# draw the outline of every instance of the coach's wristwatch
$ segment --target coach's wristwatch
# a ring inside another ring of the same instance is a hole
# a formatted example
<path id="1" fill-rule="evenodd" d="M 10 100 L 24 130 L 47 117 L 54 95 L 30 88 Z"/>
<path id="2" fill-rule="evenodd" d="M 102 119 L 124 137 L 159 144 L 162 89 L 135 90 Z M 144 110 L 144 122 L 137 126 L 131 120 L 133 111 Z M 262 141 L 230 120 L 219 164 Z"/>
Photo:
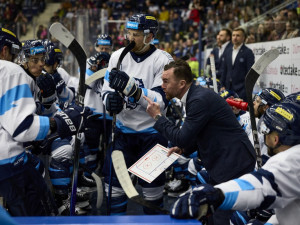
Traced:
<path id="1" fill-rule="evenodd" d="M 163 117 L 161 116 L 163 115 L 160 114 L 156 115 L 154 119 L 157 121 L 160 117 Z"/>

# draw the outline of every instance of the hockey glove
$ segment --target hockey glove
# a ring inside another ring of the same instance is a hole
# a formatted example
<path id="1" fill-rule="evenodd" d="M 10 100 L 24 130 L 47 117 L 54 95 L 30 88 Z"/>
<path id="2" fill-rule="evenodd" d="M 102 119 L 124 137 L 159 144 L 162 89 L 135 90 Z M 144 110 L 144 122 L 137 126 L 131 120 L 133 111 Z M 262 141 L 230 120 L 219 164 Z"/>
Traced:
<path id="1" fill-rule="evenodd" d="M 117 114 L 121 112 L 123 108 L 124 101 L 122 97 L 121 97 L 119 93 L 115 92 L 110 92 L 107 94 L 106 101 L 106 107 L 107 111 L 109 111 L 111 115 L 113 114 Z"/>
<path id="2" fill-rule="evenodd" d="M 122 93 L 126 96 L 132 96 L 137 92 L 138 88 L 137 83 L 136 85 L 135 80 L 133 77 L 129 77 L 125 72 L 121 71 L 117 71 L 116 69 L 112 69 L 112 70 L 109 74 L 109 86 L 117 91 Z"/>
<path id="3" fill-rule="evenodd" d="M 66 85 L 64 80 L 62 78 L 60 74 L 56 71 L 53 75 L 52 73 L 52 76 L 56 85 L 56 90 L 58 94 L 62 94 L 61 93 Z"/>
<path id="4" fill-rule="evenodd" d="M 76 105 L 74 105 L 70 107 L 63 111 L 58 112 L 54 117 L 56 124 L 56 130 L 58 134 L 62 139 L 76 134 L 80 128 L 79 132 L 83 129 L 87 119 L 92 115 L 92 111 L 87 107 L 84 108 Z"/>
<path id="5" fill-rule="evenodd" d="M 49 104 L 51 105 L 56 99 L 56 86 L 54 81 L 51 75 L 47 73 L 43 72 L 45 73 L 41 74 L 36 80 L 38 88 L 39 87 L 42 98 L 42 103 L 45 104 Z"/>
<path id="6" fill-rule="evenodd" d="M 215 211 L 222 203 L 225 197 L 221 190 L 214 187 L 208 184 L 204 184 L 194 188 L 190 193 L 186 193 L 175 202 L 172 208 L 171 216 L 177 218 L 193 218 L 202 219 Z"/>

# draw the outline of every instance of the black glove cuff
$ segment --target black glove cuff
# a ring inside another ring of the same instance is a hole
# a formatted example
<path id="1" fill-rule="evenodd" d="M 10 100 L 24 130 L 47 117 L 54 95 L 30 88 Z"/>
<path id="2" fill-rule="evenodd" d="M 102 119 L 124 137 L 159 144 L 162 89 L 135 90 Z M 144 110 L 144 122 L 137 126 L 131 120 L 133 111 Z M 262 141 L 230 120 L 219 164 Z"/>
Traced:
<path id="1" fill-rule="evenodd" d="M 219 195 L 218 199 L 215 204 L 214 207 L 216 209 L 222 204 L 225 198 L 224 194 L 221 189 L 217 188 L 215 188 L 218 193 L 218 197 Z"/>
<path id="2" fill-rule="evenodd" d="M 56 133 L 57 127 L 57 126 L 56 122 L 54 118 L 50 118 L 50 130 L 52 135 L 55 131 Z"/>

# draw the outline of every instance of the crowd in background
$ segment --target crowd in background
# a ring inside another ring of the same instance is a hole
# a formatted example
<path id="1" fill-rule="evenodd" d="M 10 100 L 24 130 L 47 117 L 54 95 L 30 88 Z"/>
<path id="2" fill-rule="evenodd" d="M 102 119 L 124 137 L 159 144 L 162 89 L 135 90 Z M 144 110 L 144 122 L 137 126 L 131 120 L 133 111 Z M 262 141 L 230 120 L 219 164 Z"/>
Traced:
<path id="1" fill-rule="evenodd" d="M 176 57 L 198 57 L 199 28 L 201 27 L 202 39 L 202 47 L 213 48 L 216 43 L 216 36 L 219 30 L 225 27 L 232 30 L 237 27 L 241 26 L 245 28 L 248 34 L 246 43 L 251 43 L 286 39 L 299 36 L 300 1 L 296 1 L 292 4 L 272 15 L 267 15 L 263 21 L 256 24 L 247 25 L 249 21 L 261 15 L 284 2 L 283 0 L 265 0 L 261 1 L 255 0 L 237 0 L 233 1 L 225 0 L 184 0 L 178 1 L 170 0 L 166 1 L 158 0 L 140 0 L 136 1 L 130 0 L 108 0 L 104 1 L 90 0 L 68 0 L 62 1 L 54 0 L 54 2 L 60 2 L 61 6 L 50 19 L 49 24 L 56 22 L 62 22 L 68 29 L 72 30 L 76 25 L 76 20 L 78 13 L 87 12 L 89 24 L 87 35 L 89 35 L 86 45 L 87 55 L 92 55 L 94 50 L 94 43 L 100 33 L 107 33 L 111 36 L 114 43 L 114 51 L 127 44 L 124 38 L 124 22 L 117 22 L 118 21 L 124 21 L 129 17 L 135 13 L 140 12 L 152 14 L 158 19 L 160 28 L 156 38 L 159 40 L 159 48 L 164 50 Z M 46 6 L 45 0 L 0 0 L 0 24 L 4 27 L 16 32 L 18 21 L 20 25 L 21 34 L 26 34 L 27 29 L 27 25 L 31 20 L 33 15 L 43 12 Z M 43 39 L 48 37 L 47 27 L 39 25 L 37 32 L 37 38 Z M 105 32 L 101 32 L 101 20 L 117 21 L 114 23 L 105 23 Z"/>
<path id="2" fill-rule="evenodd" d="M 4 28 L 6 28 L 12 31 L 21 35 L 26 35 L 27 31 L 27 26 L 29 22 L 31 22 L 32 18 L 37 15 L 41 13 L 45 10 L 46 6 L 46 1 L 44 0 L 0 0 L 0 26 Z"/>
<path id="3" fill-rule="evenodd" d="M 251 43 L 278 40 L 300 36 L 298 27 L 299 19 L 298 4 L 295 3 L 290 5 L 276 14 L 267 16 L 263 22 L 251 26 L 245 25 L 251 20 L 284 2 L 283 0 L 261 1 L 252 0 L 250 1 L 237 0 L 233 1 L 223 0 L 215 0 L 207 1 L 201 0 L 163 1 L 159 0 L 155 1 L 148 0 L 144 1 L 122 0 L 94 1 L 96 0 L 83 1 L 77 1 L 69 0 L 62 3 L 60 8 L 51 19 L 51 23 L 57 21 L 61 21 L 69 28 L 74 26 L 76 15 L 79 11 L 83 9 L 88 11 L 89 19 L 89 44 L 91 51 L 98 34 L 101 34 L 101 9 L 104 10 L 104 19 L 119 21 L 123 21 L 136 12 L 142 12 L 154 15 L 159 21 L 160 28 L 157 37 L 160 43 L 158 47 L 178 57 L 182 57 L 188 54 L 192 56 L 197 56 L 200 23 L 202 28 L 203 46 L 210 47 L 214 47 L 216 40 L 216 35 L 221 28 L 226 27 L 232 30 L 237 27 L 242 26 L 247 30 L 248 36 L 246 43 Z M 115 50 L 125 45 L 124 34 L 124 23 L 116 23 L 107 23 L 107 33 L 113 38 Z"/>

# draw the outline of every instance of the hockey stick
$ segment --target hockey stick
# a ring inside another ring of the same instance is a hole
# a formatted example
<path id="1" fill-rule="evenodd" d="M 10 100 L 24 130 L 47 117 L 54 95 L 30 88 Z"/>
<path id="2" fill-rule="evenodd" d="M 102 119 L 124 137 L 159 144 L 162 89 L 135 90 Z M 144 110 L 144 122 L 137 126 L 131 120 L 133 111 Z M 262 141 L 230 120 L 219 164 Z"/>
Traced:
<path id="1" fill-rule="evenodd" d="M 91 174 L 91 175 L 94 179 L 96 183 L 97 191 L 97 196 L 96 207 L 98 210 L 101 206 L 103 202 L 103 187 L 101 179 L 99 176 L 85 165 L 84 164 L 80 164 L 80 167 L 82 167 L 84 171 L 85 171 Z"/>
<path id="2" fill-rule="evenodd" d="M 143 206 L 154 210 L 159 212 L 163 214 L 169 214 L 169 211 L 161 208 L 143 199 L 136 190 L 132 183 L 131 179 L 127 170 L 127 169 L 123 153 L 122 152 L 118 150 L 114 150 L 112 153 L 112 160 L 115 171 L 118 179 L 124 191 L 129 199 Z"/>
<path id="3" fill-rule="evenodd" d="M 99 70 L 91 75 L 90 77 L 85 80 L 85 84 L 88 85 L 89 85 L 93 82 L 104 77 L 106 73 L 107 69 L 108 68 L 104 68 L 100 70 Z"/>
<path id="4" fill-rule="evenodd" d="M 132 41 L 124 48 L 118 60 L 116 69 L 117 69 L 118 72 L 120 70 L 120 66 L 123 60 L 127 53 L 131 51 L 135 46 L 135 42 L 133 41 Z M 109 174 L 109 187 L 107 203 L 107 214 L 110 215 L 111 207 L 111 203 L 110 205 L 111 200 L 112 184 L 111 186 L 112 172 L 112 162 L 110 163 Z M 113 116 L 112 125 L 112 134 L 111 141 L 112 151 L 114 151 L 115 133 L 116 119 L 116 115 L 114 112 Z"/>
<path id="5" fill-rule="evenodd" d="M 210 56 L 211 69 L 213 81 L 213 85 L 215 93 L 218 93 L 217 85 L 216 76 L 216 72 L 215 63 L 214 56 L 212 53 Z"/>
<path id="6" fill-rule="evenodd" d="M 279 51 L 276 49 L 271 49 L 263 54 L 254 64 L 246 75 L 245 82 L 246 95 L 249 109 L 251 123 L 253 139 L 254 143 L 254 147 L 256 154 L 258 168 L 261 168 L 262 164 L 262 161 L 260 147 L 258 139 L 258 134 L 257 129 L 254 112 L 253 99 L 252 95 L 254 86 L 257 80 L 266 67 L 274 60 L 279 56 Z"/>
<path id="7" fill-rule="evenodd" d="M 86 89 L 85 84 L 86 63 L 87 57 L 85 51 L 68 29 L 63 26 L 62 24 L 57 22 L 52 24 L 49 29 L 50 33 L 66 47 L 71 51 L 76 58 L 80 69 L 80 73 L 78 90 L 75 101 L 79 106 L 84 106 L 84 97 Z M 70 207 L 70 216 L 75 215 L 76 193 L 77 189 L 78 169 L 79 165 L 79 161 L 80 141 L 79 132 L 78 132 L 75 139 L 74 152 L 74 165 L 72 179 L 72 187 Z M 79 131 L 82 125 L 82 121 L 81 124 L 78 130 Z"/>

